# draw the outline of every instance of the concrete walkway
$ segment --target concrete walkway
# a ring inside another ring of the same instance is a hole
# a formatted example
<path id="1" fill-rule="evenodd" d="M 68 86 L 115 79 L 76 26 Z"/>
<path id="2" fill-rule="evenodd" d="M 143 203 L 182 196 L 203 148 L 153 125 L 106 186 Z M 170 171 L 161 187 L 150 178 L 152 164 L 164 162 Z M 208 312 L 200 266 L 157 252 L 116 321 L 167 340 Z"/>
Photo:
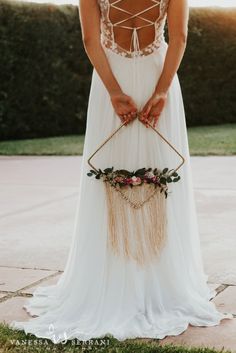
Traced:
<path id="1" fill-rule="evenodd" d="M 27 320 L 30 316 L 21 308 L 27 298 L 31 296 L 34 289 L 39 285 L 46 285 L 56 283 L 65 265 L 70 245 L 75 214 L 80 173 L 81 157 L 0 157 L 0 246 L 1 250 L 0 267 L 0 321 L 8 323 L 14 319 L 19 320 Z M 235 220 L 236 200 L 236 188 L 234 178 L 236 174 L 236 157 L 192 157 L 191 161 L 203 256 L 206 273 L 209 274 L 209 285 L 217 289 L 218 294 L 214 300 L 219 310 L 232 312 L 235 316 L 234 320 L 223 320 L 221 325 L 212 327 L 190 327 L 182 334 L 176 337 L 166 337 L 160 344 L 171 343 L 189 346 L 203 346 L 228 349 L 236 353 L 236 224 Z"/>

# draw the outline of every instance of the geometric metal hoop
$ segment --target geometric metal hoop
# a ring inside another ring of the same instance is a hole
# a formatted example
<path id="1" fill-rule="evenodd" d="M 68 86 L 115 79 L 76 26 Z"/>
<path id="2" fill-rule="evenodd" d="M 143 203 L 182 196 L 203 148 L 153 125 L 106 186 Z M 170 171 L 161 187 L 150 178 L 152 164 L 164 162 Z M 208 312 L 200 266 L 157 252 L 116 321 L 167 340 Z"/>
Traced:
<path id="1" fill-rule="evenodd" d="M 109 142 L 114 135 L 125 125 L 125 122 L 124 122 L 107 138 L 105 140 L 95 151 L 88 159 L 88 161 L 87 161 L 91 168 L 97 172 L 99 172 L 95 166 L 91 163 L 91 159 L 98 153 L 105 144 Z M 181 163 L 173 170 L 173 174 L 175 172 L 184 164 L 185 160 L 184 158 L 170 142 L 156 129 L 148 122 L 147 123 L 160 138 L 167 143 L 176 154 L 181 158 Z M 137 114 L 137 118 L 139 115 L 140 114 Z"/>

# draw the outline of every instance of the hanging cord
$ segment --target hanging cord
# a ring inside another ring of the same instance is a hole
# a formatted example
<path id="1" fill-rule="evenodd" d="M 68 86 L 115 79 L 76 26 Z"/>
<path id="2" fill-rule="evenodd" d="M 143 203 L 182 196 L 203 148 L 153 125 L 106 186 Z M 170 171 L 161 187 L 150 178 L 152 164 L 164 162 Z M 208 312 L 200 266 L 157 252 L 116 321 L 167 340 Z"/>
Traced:
<path id="1" fill-rule="evenodd" d="M 130 53 L 134 56 L 132 60 L 133 60 L 133 68 L 132 72 L 133 78 L 133 89 L 134 91 L 137 86 L 137 57 L 139 56 L 140 50 L 139 35 L 138 37 L 137 29 L 138 28 L 134 27 L 132 33 L 130 47 Z"/>
<path id="2" fill-rule="evenodd" d="M 133 46 L 133 51 L 136 58 L 140 52 L 140 48 L 139 37 L 137 32 L 138 28 L 134 27 L 133 30 L 131 38 L 130 52 L 132 52 L 132 48 Z"/>

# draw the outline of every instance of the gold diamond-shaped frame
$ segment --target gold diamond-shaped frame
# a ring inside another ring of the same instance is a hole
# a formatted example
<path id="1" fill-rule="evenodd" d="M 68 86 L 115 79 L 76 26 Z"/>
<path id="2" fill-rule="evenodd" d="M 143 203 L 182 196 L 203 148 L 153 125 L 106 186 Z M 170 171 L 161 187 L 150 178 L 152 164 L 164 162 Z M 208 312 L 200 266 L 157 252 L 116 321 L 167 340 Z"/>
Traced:
<path id="1" fill-rule="evenodd" d="M 147 123 L 157 135 L 159 135 L 160 138 L 169 145 L 174 152 L 180 157 L 181 161 L 179 165 L 174 169 L 172 173 L 176 172 L 180 167 L 184 164 L 185 160 L 184 158 L 170 142 L 155 128 L 148 122 Z M 105 140 L 95 151 L 88 159 L 88 161 L 87 161 L 90 166 L 94 171 L 99 172 L 97 168 L 91 163 L 91 159 L 100 151 L 105 144 L 109 142 L 114 135 L 125 125 L 125 122 L 124 122 L 107 138 Z M 139 118 L 139 114 L 137 114 L 138 119 Z"/>

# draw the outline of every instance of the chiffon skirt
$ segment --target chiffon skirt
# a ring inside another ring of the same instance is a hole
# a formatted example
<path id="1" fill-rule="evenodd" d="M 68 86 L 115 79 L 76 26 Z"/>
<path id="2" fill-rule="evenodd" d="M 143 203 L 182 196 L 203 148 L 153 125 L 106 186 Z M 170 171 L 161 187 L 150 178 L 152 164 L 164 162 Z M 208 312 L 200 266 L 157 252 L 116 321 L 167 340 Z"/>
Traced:
<path id="1" fill-rule="evenodd" d="M 90 168 L 87 161 L 96 148 L 122 123 L 114 111 L 108 94 L 103 83 L 94 69 L 91 83 L 81 175 L 73 235 L 65 270 L 56 285 L 38 287 L 23 307 L 33 317 L 25 322 L 12 321 L 9 327 L 31 333 L 38 337 L 51 339 L 55 343 L 68 339 L 86 340 L 99 337 L 112 336 L 120 340 L 128 338 L 145 337 L 161 339 L 168 335 L 177 335 L 186 330 L 189 324 L 196 326 L 211 326 L 218 325 L 222 319 L 232 319 L 232 313 L 219 313 L 211 300 L 217 293 L 208 287 L 202 261 L 193 190 L 185 116 L 181 91 L 177 75 L 175 75 L 168 93 L 167 103 L 158 121 L 157 129 L 185 157 L 185 163 L 179 170 L 180 182 L 169 184 L 170 193 L 166 200 L 167 224 L 167 241 L 159 257 L 148 266 L 141 267 L 134 261 L 128 261 L 114 254 L 107 248 L 108 230 L 107 206 L 103 182 L 86 175 Z M 180 162 L 179 158 L 155 133 L 151 128 L 147 128 L 137 119 L 130 124 L 121 128 L 117 134 L 95 156 L 93 162 L 96 167 L 101 169 L 112 166 L 132 170 L 145 167 L 175 168 Z M 132 97 L 140 110 L 152 94 L 163 67 L 167 46 L 165 42 L 149 56 L 133 58 L 124 57 L 104 48 L 114 74 L 124 92 Z M 130 222 L 129 227 L 134 227 Z"/>

